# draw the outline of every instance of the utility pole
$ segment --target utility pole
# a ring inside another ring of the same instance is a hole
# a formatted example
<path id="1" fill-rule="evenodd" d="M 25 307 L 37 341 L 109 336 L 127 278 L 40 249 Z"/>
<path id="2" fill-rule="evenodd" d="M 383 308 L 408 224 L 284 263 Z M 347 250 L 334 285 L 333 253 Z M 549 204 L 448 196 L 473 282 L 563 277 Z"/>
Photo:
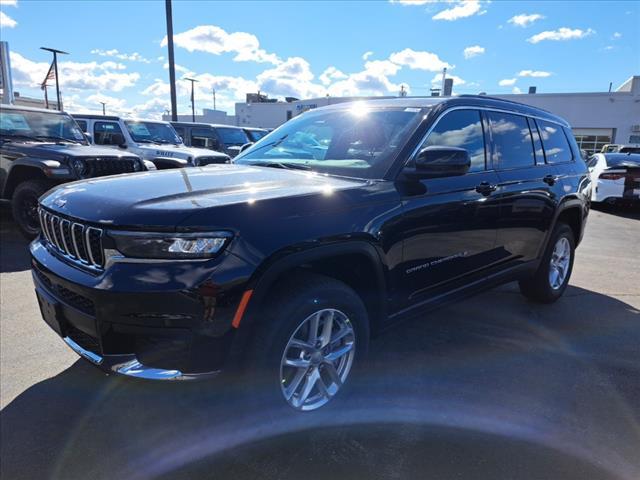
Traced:
<path id="1" fill-rule="evenodd" d="M 106 107 L 106 102 L 100 102 L 98 103 L 102 104 L 102 108 L 103 116 L 107 115 L 106 114 L 106 110 L 105 105 Z"/>
<path id="2" fill-rule="evenodd" d="M 212 88 L 213 98 L 213 109 L 215 112 L 216 108 L 216 93 L 215 88 Z"/>
<path id="3" fill-rule="evenodd" d="M 194 83 L 199 81 L 198 80 L 191 78 L 185 78 L 183 79 L 191 82 L 191 96 L 192 116 L 192 122 L 195 123 L 195 109 L 194 88 Z"/>
<path id="4" fill-rule="evenodd" d="M 53 62 L 55 75 L 55 79 L 57 99 L 57 109 L 62 110 L 61 98 L 60 94 L 59 83 L 58 67 L 57 60 L 57 53 L 64 54 L 68 54 L 68 52 L 46 47 L 41 47 L 42 50 L 48 51 L 53 53 Z"/>
<path id="5" fill-rule="evenodd" d="M 171 111 L 171 115 L 172 121 L 177 121 L 177 107 L 176 84 L 175 73 L 174 50 L 173 36 L 172 15 L 172 7 L 171 0 L 165 0 L 166 13 L 167 33 L 168 58 L 170 81 Z"/>
<path id="6" fill-rule="evenodd" d="M 445 89 L 445 84 L 447 69 L 446 67 L 443 68 L 442 79 L 441 91 L 444 95 Z"/>

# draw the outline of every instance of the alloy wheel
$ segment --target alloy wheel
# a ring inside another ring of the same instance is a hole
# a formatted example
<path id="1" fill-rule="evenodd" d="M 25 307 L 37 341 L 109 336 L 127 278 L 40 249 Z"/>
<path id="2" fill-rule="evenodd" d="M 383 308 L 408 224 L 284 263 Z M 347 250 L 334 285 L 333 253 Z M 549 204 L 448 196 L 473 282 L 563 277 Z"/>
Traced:
<path id="1" fill-rule="evenodd" d="M 337 309 L 324 309 L 313 313 L 304 320 L 289 339 L 281 359 L 280 372 L 281 391 L 285 399 L 293 408 L 304 411 L 314 410 L 326 404 L 342 387 L 350 371 L 355 354 L 355 335 L 353 327 L 347 315 Z"/>
<path id="2" fill-rule="evenodd" d="M 567 276 L 570 264 L 571 256 L 571 249 L 569 241 L 566 237 L 560 237 L 557 241 L 554 247 L 550 260 L 549 279 L 549 283 L 553 290 L 557 290 L 562 287 Z"/>

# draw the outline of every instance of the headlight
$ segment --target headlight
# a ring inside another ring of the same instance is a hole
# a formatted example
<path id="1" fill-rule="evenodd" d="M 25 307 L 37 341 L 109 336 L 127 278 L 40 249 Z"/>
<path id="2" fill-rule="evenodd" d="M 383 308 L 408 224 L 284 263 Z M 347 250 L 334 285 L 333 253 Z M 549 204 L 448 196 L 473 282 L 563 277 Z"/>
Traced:
<path id="1" fill-rule="evenodd" d="M 127 257 L 138 258 L 173 259 L 195 259 L 212 258 L 223 250 L 232 237 L 232 233 L 224 231 L 182 234 L 130 232 L 116 232 L 112 231 L 108 234 L 115 242 L 117 250 Z"/>
<path id="2" fill-rule="evenodd" d="M 71 162 L 73 168 L 76 173 L 79 177 L 84 177 L 87 173 L 87 166 L 84 160 L 79 158 L 74 158 Z"/>

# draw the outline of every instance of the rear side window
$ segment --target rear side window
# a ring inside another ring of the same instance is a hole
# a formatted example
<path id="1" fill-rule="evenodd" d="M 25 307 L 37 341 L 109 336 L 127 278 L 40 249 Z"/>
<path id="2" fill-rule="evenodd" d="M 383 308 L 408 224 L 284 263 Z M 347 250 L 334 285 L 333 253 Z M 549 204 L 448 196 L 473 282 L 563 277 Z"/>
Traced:
<path id="1" fill-rule="evenodd" d="M 80 128 L 83 132 L 87 132 L 87 122 L 84 120 L 76 120 L 76 122 Z"/>
<path id="2" fill-rule="evenodd" d="M 538 125 L 544 148 L 547 163 L 554 164 L 558 163 L 569 162 L 573 160 L 573 155 L 566 136 L 561 126 L 541 120 L 537 120 Z"/>
<path id="3" fill-rule="evenodd" d="M 94 143 L 98 145 L 119 145 L 118 139 L 113 138 L 117 134 L 122 135 L 122 131 L 118 123 L 114 122 L 96 122 L 94 125 Z M 121 139 L 124 137 L 120 137 L 120 141 Z"/>
<path id="4" fill-rule="evenodd" d="M 466 149 L 469 154 L 471 161 L 470 172 L 477 171 L 481 171 L 485 169 L 485 152 L 484 135 L 480 113 L 476 110 L 454 110 L 441 118 L 429 135 L 422 147 L 435 146 L 448 146 L 462 148 Z"/>
<path id="5" fill-rule="evenodd" d="M 214 133 L 211 129 L 201 128 L 193 128 L 191 131 L 191 145 L 195 147 L 206 148 L 212 149 L 217 139 Z"/>
<path id="6" fill-rule="evenodd" d="M 185 133 L 185 129 L 183 127 L 175 126 L 174 125 L 174 129 L 179 136 L 184 140 L 186 137 Z"/>
<path id="7" fill-rule="evenodd" d="M 492 156 L 494 167 L 501 169 L 506 169 L 528 167 L 535 165 L 535 159 L 531 134 L 528 123 L 527 118 L 522 116 L 505 113 L 493 112 L 486 112 L 490 125 L 493 144 L 493 154 Z"/>

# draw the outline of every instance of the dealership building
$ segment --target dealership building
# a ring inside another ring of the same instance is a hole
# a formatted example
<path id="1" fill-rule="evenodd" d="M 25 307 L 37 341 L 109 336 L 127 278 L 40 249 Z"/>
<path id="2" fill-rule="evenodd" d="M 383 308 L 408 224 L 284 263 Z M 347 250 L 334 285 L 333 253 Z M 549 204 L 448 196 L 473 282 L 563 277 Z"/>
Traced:
<path id="1" fill-rule="evenodd" d="M 561 93 L 498 94 L 491 96 L 523 103 L 549 111 L 562 117 L 569 122 L 580 147 L 590 153 L 600 150 L 603 145 L 609 143 L 640 144 L 640 76 L 633 76 L 611 92 Z M 260 101 L 256 102 L 235 103 L 235 124 L 242 127 L 251 127 L 274 128 L 305 111 L 331 104 L 375 98 L 392 98 L 390 97 L 323 97 L 304 100 L 291 99 L 287 102 Z"/>

